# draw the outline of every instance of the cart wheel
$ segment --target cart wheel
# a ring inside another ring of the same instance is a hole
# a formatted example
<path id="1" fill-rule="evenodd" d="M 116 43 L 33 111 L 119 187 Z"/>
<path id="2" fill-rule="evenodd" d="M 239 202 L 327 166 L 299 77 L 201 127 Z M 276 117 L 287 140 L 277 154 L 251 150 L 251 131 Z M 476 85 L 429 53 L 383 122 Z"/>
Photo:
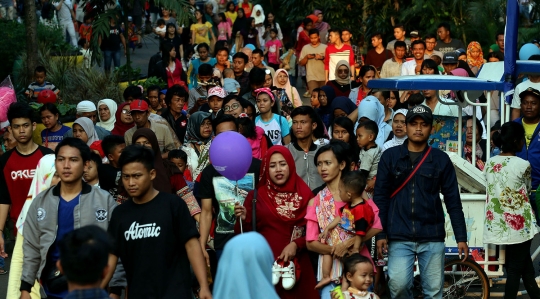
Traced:
<path id="1" fill-rule="evenodd" d="M 457 257 L 445 260 L 443 299 L 477 298 L 488 299 L 489 297 L 489 281 L 487 276 L 480 265 L 470 258 L 464 261 L 463 261 Z"/>

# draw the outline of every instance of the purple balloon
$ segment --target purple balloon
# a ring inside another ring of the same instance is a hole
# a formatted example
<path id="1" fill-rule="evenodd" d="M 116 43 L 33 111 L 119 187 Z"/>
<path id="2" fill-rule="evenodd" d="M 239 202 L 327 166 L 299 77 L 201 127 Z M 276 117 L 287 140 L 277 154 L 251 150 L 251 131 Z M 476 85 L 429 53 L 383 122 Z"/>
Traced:
<path id="1" fill-rule="evenodd" d="M 252 151 L 251 146 L 245 136 L 233 131 L 228 131 L 219 134 L 218 136 L 214 138 L 211 144 L 209 152 L 210 161 L 218 173 L 230 180 L 235 181 L 242 179 L 247 173 L 250 167 L 252 159 Z"/>

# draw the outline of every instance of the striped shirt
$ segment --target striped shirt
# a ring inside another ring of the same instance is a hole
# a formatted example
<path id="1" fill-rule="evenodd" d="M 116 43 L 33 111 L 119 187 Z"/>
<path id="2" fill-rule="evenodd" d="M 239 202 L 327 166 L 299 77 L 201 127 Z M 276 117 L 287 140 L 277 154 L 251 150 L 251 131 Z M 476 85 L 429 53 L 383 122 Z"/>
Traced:
<path id="1" fill-rule="evenodd" d="M 51 90 L 56 94 L 58 94 L 60 90 L 56 88 L 57 87 L 53 84 L 47 81 L 45 81 L 43 85 L 39 85 L 37 82 L 33 82 L 30 84 L 24 94 L 31 98 L 32 101 L 35 102 L 37 101 L 37 98 L 40 92 L 44 90 Z"/>
<path id="2" fill-rule="evenodd" d="M 349 61 L 349 66 L 354 66 L 355 62 L 354 57 L 354 53 L 350 45 L 343 45 L 339 50 L 333 44 L 329 44 L 325 51 L 325 59 L 324 57 L 325 70 L 329 70 L 329 81 L 335 80 L 335 68 L 338 62 L 342 60 Z"/>

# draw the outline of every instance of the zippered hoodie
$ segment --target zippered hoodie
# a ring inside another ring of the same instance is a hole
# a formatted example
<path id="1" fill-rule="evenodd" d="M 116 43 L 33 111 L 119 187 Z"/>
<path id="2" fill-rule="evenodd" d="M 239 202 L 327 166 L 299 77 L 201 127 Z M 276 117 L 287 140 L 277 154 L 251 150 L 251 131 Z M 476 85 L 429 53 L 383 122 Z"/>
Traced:
<path id="1" fill-rule="evenodd" d="M 24 238 L 23 249 L 24 253 L 23 264 L 23 270 L 21 280 L 21 290 L 25 290 L 30 291 L 36 280 L 40 278 L 43 270 L 46 264 L 47 254 L 51 246 L 56 239 L 58 223 L 58 210 L 60 198 L 60 183 L 48 189 L 39 194 L 33 201 L 28 211 L 23 233 Z M 111 195 L 105 191 L 96 187 L 92 187 L 84 182 L 78 205 L 74 209 L 74 230 L 89 225 L 95 225 L 107 230 L 112 212 L 117 204 Z"/>
<path id="2" fill-rule="evenodd" d="M 410 160 L 407 140 L 401 145 L 386 150 L 381 157 L 378 167 L 377 179 L 374 191 L 374 201 L 379 209 L 379 215 L 383 228 L 383 232 L 377 235 L 377 239 L 386 238 L 390 241 L 435 242 L 444 242 L 446 236 L 445 225 L 445 220 L 440 193 L 444 196 L 444 200 L 454 233 L 456 242 L 467 242 L 466 226 L 455 170 L 453 165 L 448 155 L 439 149 L 433 148 L 411 180 L 393 198 L 389 197 L 406 179 L 421 159 L 420 156 L 413 165 Z M 422 155 L 426 154 L 427 146 Z"/>
<path id="3" fill-rule="evenodd" d="M 539 187 L 540 183 L 540 137 L 539 133 L 540 131 L 540 125 L 538 125 L 535 130 L 532 136 L 529 146 L 525 144 L 520 152 L 516 153 L 517 156 L 523 159 L 528 161 L 531 165 L 532 189 L 530 190 L 535 190 Z M 522 125 L 523 125 L 523 120 L 524 119 L 520 118 L 514 121 Z"/>
<path id="4" fill-rule="evenodd" d="M 324 184 L 324 182 L 318 172 L 317 167 L 314 162 L 314 158 L 319 146 L 312 143 L 308 152 L 307 153 L 295 143 L 290 143 L 284 146 L 289 149 L 294 159 L 296 167 L 297 173 L 312 190 Z"/>

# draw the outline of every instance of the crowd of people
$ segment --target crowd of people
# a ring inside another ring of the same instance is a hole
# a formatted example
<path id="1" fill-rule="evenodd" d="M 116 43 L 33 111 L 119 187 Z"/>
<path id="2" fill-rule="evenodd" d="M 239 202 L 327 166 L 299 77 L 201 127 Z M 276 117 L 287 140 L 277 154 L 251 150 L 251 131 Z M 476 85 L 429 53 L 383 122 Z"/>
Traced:
<path id="1" fill-rule="evenodd" d="M 62 93 L 47 78 L 47 69 L 38 66 L 26 93 L 29 101 L 41 103 L 39 114 L 44 130 L 36 132 L 34 110 L 23 101 L 9 105 L 0 170 L 0 274 L 9 274 L 8 298 L 106 298 L 118 298 L 126 291 L 130 298 L 328 298 L 340 293 L 346 298 L 374 298 L 387 293 L 392 298 L 411 298 L 415 257 L 421 270 L 422 292 L 429 298 L 442 298 L 444 278 L 445 219 L 449 217 L 460 257 L 468 259 L 467 231 L 456 173 L 448 155 L 430 138 L 441 117 L 458 117 L 456 92 L 447 90 L 389 91 L 369 88 L 368 81 L 397 76 L 429 75 L 474 77 L 484 64 L 504 59 L 504 33 L 496 34 L 494 50 L 484 57 L 480 43 L 472 41 L 466 46 L 451 34 L 451 25 L 442 22 L 435 33 L 408 32 L 401 24 L 394 27 L 394 39 L 385 45 L 382 33 L 371 35 L 372 48 L 364 55 L 352 41 L 352 30 L 335 28 L 324 21 L 323 11 L 315 10 L 288 36 L 282 32 L 275 15 L 245 0 L 237 4 L 209 0 L 200 9 L 191 1 L 194 22 L 188 26 L 177 22 L 173 11 L 150 6 L 147 11 L 161 50 L 149 60 L 148 74 L 162 78 L 166 86 L 128 86 L 123 92 L 123 100 L 79 101 L 73 125 L 62 124 L 56 103 Z M 464 108 L 462 157 L 485 174 L 487 182 L 484 242 L 507 246 L 507 271 L 506 298 L 515 298 L 521 277 L 532 298 L 540 298 L 529 253 L 532 238 L 538 233 L 536 193 L 540 180 L 540 126 L 540 76 L 530 74 L 517 86 L 512 105 L 512 121 L 501 125 L 499 92 L 491 92 L 491 111 L 470 106 Z M 233 182 L 215 169 L 210 158 L 213 138 L 230 130 L 244 136 L 251 147 L 251 163 L 245 177 Z M 120 33 L 123 29 L 111 20 L 111 35 L 102 41 L 106 69 L 127 45 Z M 15 224 L 12 234 L 16 241 L 9 272 L 4 266 L 6 222 Z M 145 15 L 142 7 L 127 27 L 137 34 Z M 491 134 L 492 144 L 486 144 L 487 134 Z M 298 85 L 305 85 L 305 93 L 299 92 Z M 33 135 L 39 136 L 40 144 L 34 143 Z M 486 92 L 476 100 L 486 101 Z M 129 40 L 137 47 L 140 39 Z M 540 54 L 528 58 L 540 61 Z M 484 122 L 488 112 L 492 123 Z M 102 233 L 107 230 L 111 242 Z"/>

